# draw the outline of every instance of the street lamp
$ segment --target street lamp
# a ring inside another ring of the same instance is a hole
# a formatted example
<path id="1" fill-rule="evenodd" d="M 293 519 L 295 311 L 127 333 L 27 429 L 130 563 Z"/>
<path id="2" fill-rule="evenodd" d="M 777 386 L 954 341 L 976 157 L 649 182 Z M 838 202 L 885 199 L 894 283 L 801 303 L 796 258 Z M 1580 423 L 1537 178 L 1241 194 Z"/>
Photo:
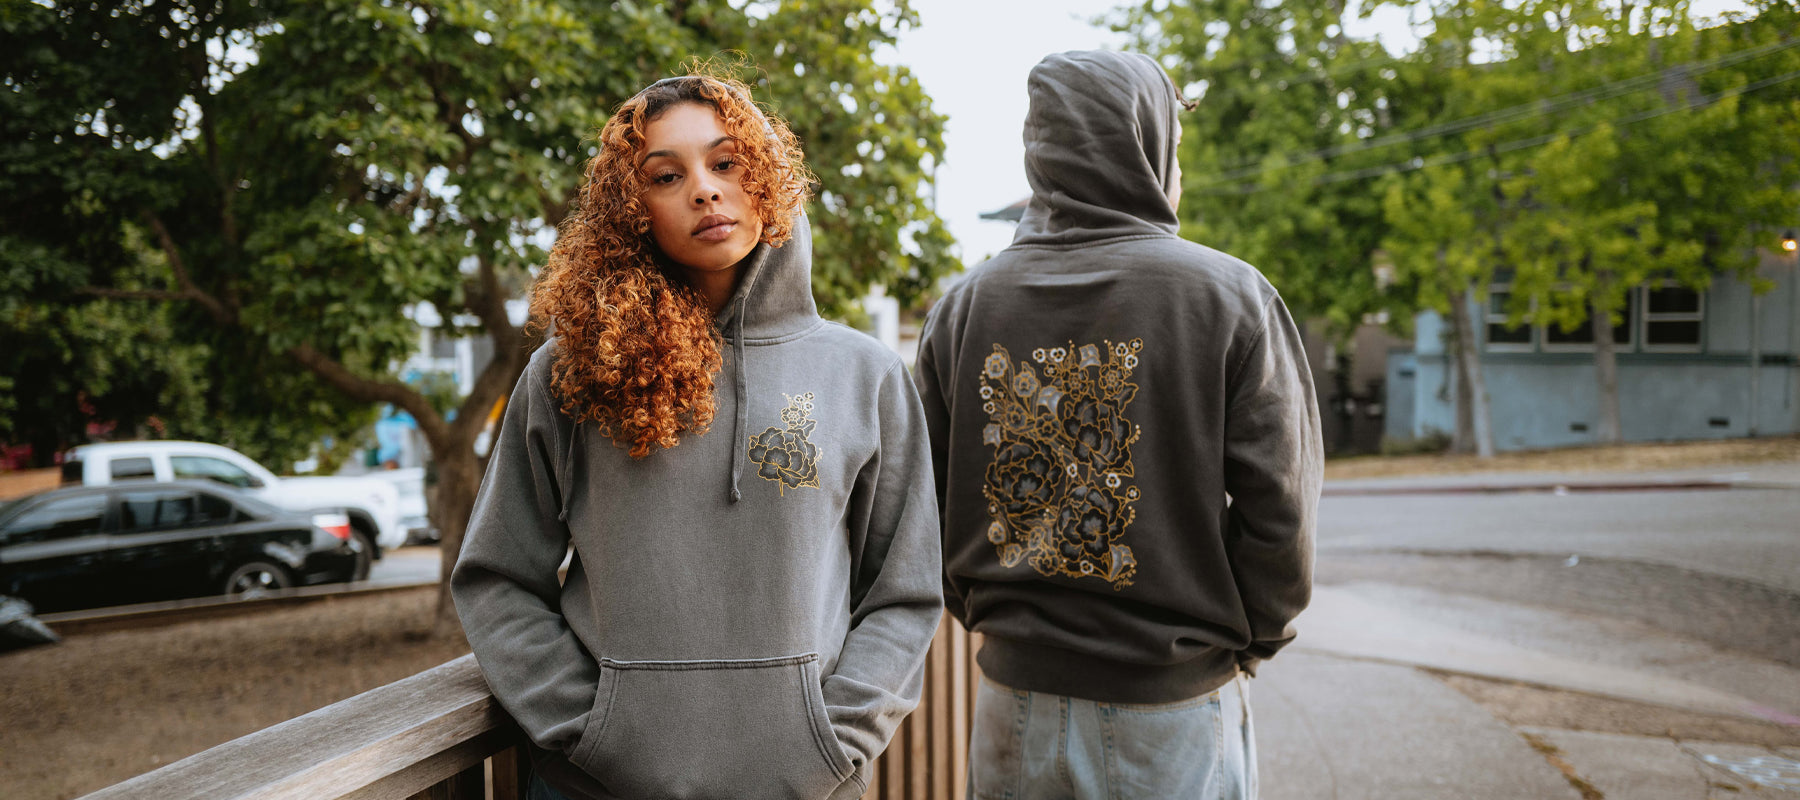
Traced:
<path id="1" fill-rule="evenodd" d="M 1795 409 L 1793 400 L 1796 387 L 1800 382 L 1800 239 L 1796 238 L 1795 231 L 1790 228 L 1784 232 L 1781 242 L 1782 249 L 1788 256 L 1790 281 L 1792 293 L 1789 305 L 1789 333 L 1788 360 L 1790 376 L 1788 381 L 1787 393 L 1792 431 L 1800 431 L 1800 409 Z"/>
<path id="2" fill-rule="evenodd" d="M 1760 416 L 1761 327 L 1760 318 L 1761 296 L 1753 291 L 1751 298 L 1750 324 L 1749 405 L 1749 417 L 1748 434 L 1752 437 L 1759 436 Z M 1790 228 L 1783 232 L 1781 247 L 1790 264 L 1800 264 L 1800 239 L 1796 238 L 1794 230 Z M 1794 358 L 1800 348 L 1797 344 L 1796 321 L 1797 302 L 1789 308 L 1790 327 L 1789 358 Z M 1792 409 L 1793 368 L 1789 368 L 1790 375 L 1784 386 L 1784 407 Z M 1800 265 L 1790 269 L 1790 279 L 1796 282 L 1796 299 L 1800 302 Z M 1762 262 L 1758 258 L 1757 273 L 1761 274 Z"/>

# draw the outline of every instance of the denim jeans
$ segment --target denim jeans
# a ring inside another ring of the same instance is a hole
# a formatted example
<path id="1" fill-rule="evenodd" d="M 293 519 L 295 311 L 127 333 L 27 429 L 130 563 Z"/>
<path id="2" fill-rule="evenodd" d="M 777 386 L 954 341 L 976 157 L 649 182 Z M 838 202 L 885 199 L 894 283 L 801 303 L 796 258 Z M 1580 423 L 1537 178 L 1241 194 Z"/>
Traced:
<path id="1" fill-rule="evenodd" d="M 525 800 L 569 800 L 566 796 L 545 782 L 542 777 L 534 772 L 525 796 Z"/>
<path id="2" fill-rule="evenodd" d="M 1149 800 L 1163 798 L 1206 800 L 1253 800 L 1257 796 L 1256 761 L 1246 676 L 1241 675 L 1212 693 L 1174 703 L 1149 705 L 1095 702 L 1061 695 L 1018 690 L 983 679 L 977 692 L 969 768 L 969 796 L 977 800 Z"/>

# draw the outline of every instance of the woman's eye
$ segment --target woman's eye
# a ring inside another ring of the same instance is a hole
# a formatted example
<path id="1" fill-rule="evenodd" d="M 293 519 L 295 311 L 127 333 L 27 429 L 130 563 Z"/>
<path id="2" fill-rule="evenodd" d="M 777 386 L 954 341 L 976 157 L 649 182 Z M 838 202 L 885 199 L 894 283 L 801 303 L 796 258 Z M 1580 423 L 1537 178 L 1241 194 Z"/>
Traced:
<path id="1" fill-rule="evenodd" d="M 657 185 L 665 185 L 673 182 L 679 176 L 674 173 L 662 173 L 652 177 L 651 183 Z"/>
<path id="2" fill-rule="evenodd" d="M 714 168 L 718 171 L 726 171 L 736 166 L 735 160 L 727 159 L 719 162 Z"/>

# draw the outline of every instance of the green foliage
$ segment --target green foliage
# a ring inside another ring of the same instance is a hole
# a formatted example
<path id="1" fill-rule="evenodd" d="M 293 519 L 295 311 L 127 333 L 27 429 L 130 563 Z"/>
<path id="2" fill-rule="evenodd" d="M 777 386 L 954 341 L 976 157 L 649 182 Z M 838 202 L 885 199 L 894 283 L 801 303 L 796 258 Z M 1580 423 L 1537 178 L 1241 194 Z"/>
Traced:
<path id="1" fill-rule="evenodd" d="M 1367 315 L 1389 305 L 1370 265 L 1385 231 L 1381 195 L 1370 191 L 1366 181 L 1331 182 L 1326 173 L 1372 162 L 1371 155 L 1317 156 L 1387 132 L 1395 123 L 1391 61 L 1375 42 L 1350 38 L 1342 30 L 1349 13 L 1343 4 L 1325 0 L 1265 4 L 1251 0 L 1180 0 L 1144 3 L 1114 18 L 1113 27 L 1130 33 L 1136 47 L 1159 58 L 1198 110 L 1182 116 L 1183 236 L 1233 254 L 1258 267 L 1281 292 L 1298 317 L 1324 319 L 1331 336 L 1345 339 Z"/>
<path id="2" fill-rule="evenodd" d="M 1575 326 L 1596 306 L 1617 316 L 1631 287 L 1654 279 L 1703 289 L 1717 274 L 1747 275 L 1757 246 L 1768 246 L 1800 205 L 1800 111 L 1792 79 L 1800 52 L 1783 44 L 1795 31 L 1796 13 L 1785 4 L 1762 3 L 1730 25 L 1697 31 L 1683 1 L 1619 5 L 1582 0 L 1391 2 L 1417 20 L 1424 37 L 1413 51 L 1395 55 L 1345 34 L 1346 6 L 1334 2 L 1259 3 L 1248 0 L 1143 2 L 1111 20 L 1162 61 L 1201 108 L 1184 119 L 1184 234 L 1243 257 L 1263 270 L 1301 315 L 1326 318 L 1340 337 L 1372 310 L 1391 307 L 1398 319 L 1424 309 L 1443 310 L 1465 286 L 1483 288 L 1502 269 L 1510 277 L 1513 320 Z M 1384 291 L 1371 274 L 1380 249 L 1394 267 L 1394 286 Z"/>
<path id="3" fill-rule="evenodd" d="M 373 396 L 417 344 L 405 307 L 430 302 L 445 320 L 440 335 L 489 335 L 497 350 L 524 347 L 499 302 L 523 294 L 575 195 L 595 132 L 620 101 L 690 58 L 740 50 L 758 73 L 759 95 L 792 121 L 824 186 L 811 214 L 817 231 L 815 292 L 826 313 L 847 314 L 872 282 L 907 301 L 956 266 L 943 226 L 926 204 L 931 164 L 942 155 L 942 120 L 907 69 L 876 64 L 870 54 L 916 20 L 907 4 L 860 0 L 635 3 L 586 0 L 455 0 L 443 4 L 378 0 L 102 2 L 71 4 L 0 0 L 0 218 L 1 346 L 11 359 L 36 359 L 0 409 L 0 432 L 79 442 L 78 419 L 50 414 L 85 391 L 101 417 L 133 425 L 156 414 L 169 435 L 225 441 L 276 464 L 300 457 L 323 435 L 340 438 L 373 420 Z M 294 360 L 307 348 L 344 372 L 333 383 Z M 440 391 L 419 407 L 447 411 Z"/>
<path id="4" fill-rule="evenodd" d="M 1664 280 L 1702 290 L 1719 274 L 1744 276 L 1754 265 L 1754 247 L 1800 208 L 1793 133 L 1797 120 L 1791 87 L 1755 97 L 1733 94 L 1758 76 L 1800 67 L 1800 57 L 1777 49 L 1753 59 L 1723 64 L 1719 59 L 1773 41 L 1782 24 L 1774 18 L 1705 31 L 1695 30 L 1684 2 L 1660 2 L 1628 8 L 1579 1 L 1495 11 L 1494 26 L 1520 27 L 1506 42 L 1513 58 L 1495 68 L 1531 79 L 1538 95 L 1587 95 L 1595 100 L 1563 108 L 1539 120 L 1538 130 L 1551 129 L 1543 145 L 1520 151 L 1507 166 L 1501 189 L 1518 210 L 1504 232 L 1505 255 L 1514 272 L 1513 316 L 1573 331 L 1599 312 L 1621 321 L 1629 290 L 1647 281 Z M 1516 21 L 1525 16 L 1561 22 L 1527 27 Z"/>

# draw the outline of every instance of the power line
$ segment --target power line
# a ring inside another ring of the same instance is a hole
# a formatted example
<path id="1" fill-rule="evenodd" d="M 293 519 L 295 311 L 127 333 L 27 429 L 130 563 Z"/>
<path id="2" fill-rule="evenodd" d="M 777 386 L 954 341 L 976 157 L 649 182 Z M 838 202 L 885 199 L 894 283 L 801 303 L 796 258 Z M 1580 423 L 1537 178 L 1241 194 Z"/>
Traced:
<path id="1" fill-rule="evenodd" d="M 1240 162 L 1201 186 L 1233 182 L 1276 170 L 1335 157 L 1460 133 L 1479 128 L 1488 128 L 1549 114 L 1592 101 L 1612 99 L 1658 86 L 1665 78 L 1674 75 L 1698 75 L 1784 50 L 1800 47 L 1800 40 L 1783 39 L 1777 42 L 1727 53 L 1715 58 L 1675 65 L 1659 70 L 1581 90 L 1548 97 L 1478 115 L 1407 132 L 1391 134 L 1373 139 L 1322 148 L 1289 158 L 1280 167 L 1248 166 L 1246 162 Z"/>
<path id="2" fill-rule="evenodd" d="M 1425 158 L 1416 157 L 1407 161 L 1366 168 L 1324 174 L 1314 179 L 1313 185 L 1320 186 L 1465 162 L 1489 153 L 1489 149 L 1476 149 L 1463 152 Z M 1625 115 L 1606 122 L 1617 126 L 1623 126 L 1674 113 L 1687 111 L 1800 78 L 1800 69 L 1760 80 L 1706 97 L 1690 105 L 1669 107 Z M 1492 153 L 1506 153 L 1544 145 L 1561 136 L 1575 137 L 1592 132 L 1596 126 L 1514 140 L 1492 146 Z M 1200 191 L 1201 195 L 1248 195 L 1268 191 L 1270 187 L 1250 186 L 1224 190 Z"/>

